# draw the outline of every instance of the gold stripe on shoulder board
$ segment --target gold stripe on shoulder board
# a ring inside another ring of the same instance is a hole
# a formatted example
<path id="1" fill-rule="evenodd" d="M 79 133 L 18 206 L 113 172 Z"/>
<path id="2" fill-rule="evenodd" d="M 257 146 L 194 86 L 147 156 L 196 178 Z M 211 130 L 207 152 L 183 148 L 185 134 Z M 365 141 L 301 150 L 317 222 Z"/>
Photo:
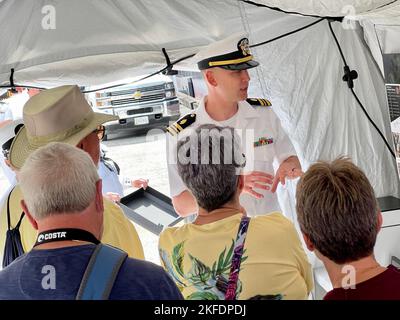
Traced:
<path id="1" fill-rule="evenodd" d="M 193 123 L 194 123 L 196 119 L 196 115 L 194 114 L 187 114 L 185 116 L 173 123 L 165 129 L 172 135 L 178 134 Z"/>
<path id="2" fill-rule="evenodd" d="M 178 130 L 178 133 L 184 129 L 177 123 L 174 123 L 174 127 L 175 125 L 177 132 Z"/>
<path id="3" fill-rule="evenodd" d="M 266 106 L 271 106 L 271 102 L 269 100 L 265 99 L 263 99 L 265 103 Z"/>
<path id="4" fill-rule="evenodd" d="M 257 107 L 257 106 L 266 107 L 272 106 L 271 102 L 267 99 L 261 98 L 249 98 L 245 100 L 251 105 Z"/>
<path id="5" fill-rule="evenodd" d="M 176 133 L 173 129 L 172 131 L 172 127 L 166 127 L 166 129 L 170 134 L 174 136 Z"/>

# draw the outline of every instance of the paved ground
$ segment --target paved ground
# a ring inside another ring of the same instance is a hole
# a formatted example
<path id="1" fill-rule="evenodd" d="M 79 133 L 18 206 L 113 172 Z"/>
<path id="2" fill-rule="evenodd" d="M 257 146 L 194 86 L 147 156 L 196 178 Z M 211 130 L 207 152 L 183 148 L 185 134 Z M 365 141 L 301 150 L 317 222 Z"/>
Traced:
<path id="1" fill-rule="evenodd" d="M 165 135 L 146 135 L 146 133 L 141 132 L 139 136 L 137 132 L 133 136 L 121 135 L 104 142 L 108 149 L 107 155 L 119 164 L 122 174 L 133 179 L 138 178 L 145 178 L 149 179 L 149 185 L 155 189 L 169 196 L 169 190 L 166 155 Z M 157 247 L 158 245 L 158 237 L 154 234 L 134 223 L 142 242 L 144 248 L 146 260 L 159 264 L 159 259 Z M 125 190 L 125 194 L 131 193 L 134 189 L 130 188 Z"/>
<path id="2" fill-rule="evenodd" d="M 102 143 L 108 148 L 107 156 L 117 162 L 121 169 L 120 173 L 133 179 L 138 178 L 144 178 L 149 179 L 149 185 L 153 188 L 169 197 L 169 189 L 166 154 L 166 137 L 162 130 L 151 130 L 149 133 L 145 132 L 128 132 L 115 135 L 111 135 L 109 140 Z M 134 223 L 142 242 L 144 248 L 146 260 L 159 264 L 158 245 L 158 236 Z M 181 114 L 187 114 L 190 110 L 181 105 Z M 134 192 L 133 188 L 125 189 L 125 195 Z"/>

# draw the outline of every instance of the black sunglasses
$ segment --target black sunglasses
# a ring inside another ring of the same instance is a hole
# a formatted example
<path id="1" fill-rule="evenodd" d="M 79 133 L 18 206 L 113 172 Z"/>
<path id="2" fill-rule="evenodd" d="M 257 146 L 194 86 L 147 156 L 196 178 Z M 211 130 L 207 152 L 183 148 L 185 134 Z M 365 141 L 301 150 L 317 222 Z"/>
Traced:
<path id="1" fill-rule="evenodd" d="M 10 152 L 10 148 L 15 137 L 15 136 L 13 137 L 11 138 L 2 145 L 2 152 L 5 159 L 9 159 L 8 158 Z M 14 131 L 15 135 L 16 135 L 23 126 L 22 122 L 21 124 L 18 124 L 14 129 Z"/>

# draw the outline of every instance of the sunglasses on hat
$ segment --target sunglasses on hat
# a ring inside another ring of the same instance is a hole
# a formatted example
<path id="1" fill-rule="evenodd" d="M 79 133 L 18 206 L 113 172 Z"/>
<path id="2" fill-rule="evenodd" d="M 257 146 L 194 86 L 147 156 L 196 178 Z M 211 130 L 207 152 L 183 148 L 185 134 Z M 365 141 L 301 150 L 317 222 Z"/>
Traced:
<path id="1" fill-rule="evenodd" d="M 100 125 L 92 132 L 95 133 L 96 133 L 100 142 L 101 141 L 104 139 L 105 133 L 105 126 L 101 125 Z"/>
<path id="2" fill-rule="evenodd" d="M 2 145 L 2 152 L 5 159 L 9 159 L 8 158 L 10 152 L 10 148 L 15 137 L 15 136 L 13 137 L 11 138 Z M 18 124 L 14 129 L 14 131 L 15 135 L 16 135 L 23 126 L 22 122 L 21 124 Z"/>

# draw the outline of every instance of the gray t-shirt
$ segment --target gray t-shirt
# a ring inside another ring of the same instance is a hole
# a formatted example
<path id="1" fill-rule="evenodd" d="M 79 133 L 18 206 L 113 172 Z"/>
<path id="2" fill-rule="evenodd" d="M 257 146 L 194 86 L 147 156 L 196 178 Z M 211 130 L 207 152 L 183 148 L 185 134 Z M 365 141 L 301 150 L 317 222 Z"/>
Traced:
<path id="1" fill-rule="evenodd" d="M 84 273 L 91 255 L 95 248 L 94 244 L 43 250 L 33 250 L 17 259 L 11 264 L 0 272 L 0 300 L 24 300 L 28 299 L 43 300 L 70 300 L 75 299 Z M 184 298 L 169 275 L 160 267 L 152 263 L 131 258 L 127 258 L 121 267 L 109 297 L 110 300 L 179 300 Z"/>

